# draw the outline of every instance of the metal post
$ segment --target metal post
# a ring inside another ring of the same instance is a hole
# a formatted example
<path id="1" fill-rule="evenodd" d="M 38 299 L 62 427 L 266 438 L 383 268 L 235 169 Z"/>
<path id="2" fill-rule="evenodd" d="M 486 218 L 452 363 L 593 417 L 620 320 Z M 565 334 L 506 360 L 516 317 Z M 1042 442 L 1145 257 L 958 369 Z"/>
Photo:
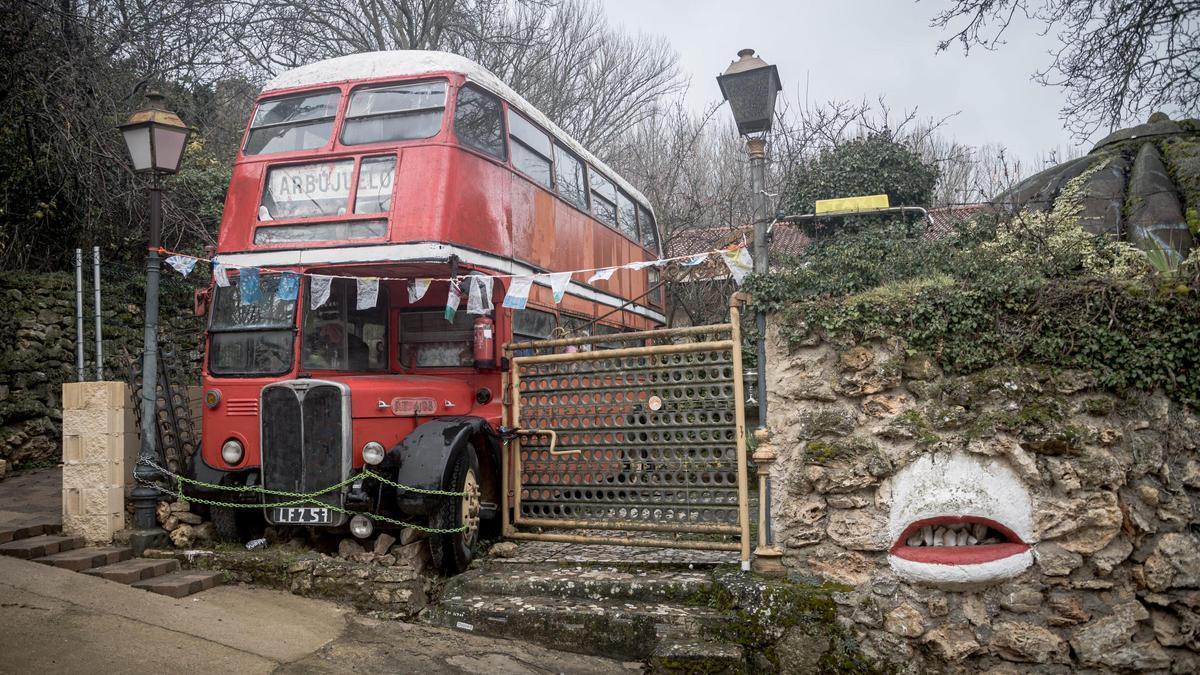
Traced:
<path id="1" fill-rule="evenodd" d="M 131 494 L 134 507 L 134 522 L 137 530 L 152 531 L 156 530 L 155 513 L 158 491 L 147 484 L 158 476 L 148 463 L 158 461 L 157 436 L 157 377 L 158 373 L 157 352 L 158 347 L 157 340 L 159 305 L 159 279 L 160 265 L 159 256 L 161 221 L 161 192 L 158 176 L 155 174 L 150 191 L 149 228 L 149 246 L 146 269 L 145 319 L 142 374 L 142 390 L 141 441 L 138 462 L 134 469 L 134 477 L 137 483 Z M 150 535 L 134 546 L 136 554 L 140 555 L 139 546 L 143 549 L 149 544 Z"/>
<path id="2" fill-rule="evenodd" d="M 765 170 L 766 140 L 761 137 L 748 139 L 752 189 L 754 193 L 753 205 L 754 219 L 754 273 L 765 274 L 769 272 L 769 245 L 767 231 L 772 210 L 769 198 L 765 190 Z M 757 327 L 756 354 L 758 402 L 758 429 L 766 432 L 768 420 L 768 406 L 765 339 L 766 331 L 766 315 L 761 309 L 756 312 L 755 318 Z M 766 504 L 761 511 L 762 517 L 759 527 L 765 530 L 765 542 L 768 547 L 773 547 L 774 543 L 770 498 L 771 491 L 770 478 L 766 477 L 758 498 Z"/>
<path id="3" fill-rule="evenodd" d="M 75 323 L 76 331 L 76 360 L 77 380 L 81 382 L 85 380 L 83 310 L 82 265 L 82 250 L 78 248 L 75 251 L 75 258 L 74 262 L 75 272 L 76 319 Z"/>
<path id="4" fill-rule="evenodd" d="M 93 274 L 94 296 L 95 325 L 96 377 L 98 381 L 104 381 L 104 365 L 102 339 L 102 314 L 101 291 L 100 250 L 100 246 L 94 246 L 93 251 Z"/>

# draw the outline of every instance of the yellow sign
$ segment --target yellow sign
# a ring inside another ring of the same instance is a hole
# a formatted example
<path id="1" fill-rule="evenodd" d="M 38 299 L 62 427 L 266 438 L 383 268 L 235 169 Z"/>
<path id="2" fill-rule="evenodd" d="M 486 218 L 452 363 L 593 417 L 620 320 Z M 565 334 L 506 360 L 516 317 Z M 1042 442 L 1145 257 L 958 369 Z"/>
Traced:
<path id="1" fill-rule="evenodd" d="M 819 215 L 823 214 L 863 212 L 889 208 L 889 201 L 887 193 L 878 195 L 862 196 L 819 200 L 815 201 L 815 213 Z"/>

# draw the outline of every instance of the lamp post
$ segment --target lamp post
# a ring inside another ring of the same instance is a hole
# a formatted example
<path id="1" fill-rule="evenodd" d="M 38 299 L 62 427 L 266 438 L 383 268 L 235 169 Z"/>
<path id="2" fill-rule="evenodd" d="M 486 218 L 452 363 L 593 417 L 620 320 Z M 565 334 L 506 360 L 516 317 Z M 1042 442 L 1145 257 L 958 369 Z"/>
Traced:
<path id="1" fill-rule="evenodd" d="M 738 51 L 738 57 L 717 80 L 725 100 L 729 101 L 739 134 L 747 138 L 753 196 L 754 272 L 760 274 L 768 273 L 768 226 L 772 209 L 765 188 L 766 135 L 772 127 L 777 94 L 782 89 L 777 68 L 756 57 L 752 48 Z M 770 513 L 771 485 L 769 473 L 777 454 L 769 444 L 765 346 L 766 314 L 760 310 L 755 315 L 758 335 L 756 343 L 759 425 L 755 432 L 756 448 L 753 457 L 759 479 L 759 542 L 755 552 L 754 569 L 762 573 L 782 573 L 781 552 L 775 545 Z"/>
<path id="2" fill-rule="evenodd" d="M 151 178 L 143 356 L 139 461 L 134 467 L 133 476 L 137 484 L 132 491 L 135 528 L 140 531 L 131 542 L 138 556 L 146 547 L 160 544 L 166 533 L 157 528 L 155 510 L 158 492 L 147 484 L 158 474 L 149 464 L 158 460 L 157 435 L 157 401 L 159 288 L 161 232 L 161 198 L 160 177 L 176 173 L 190 132 L 177 115 L 165 108 L 163 95 L 148 92 L 146 106 L 134 113 L 120 127 L 136 173 L 149 174 Z"/>

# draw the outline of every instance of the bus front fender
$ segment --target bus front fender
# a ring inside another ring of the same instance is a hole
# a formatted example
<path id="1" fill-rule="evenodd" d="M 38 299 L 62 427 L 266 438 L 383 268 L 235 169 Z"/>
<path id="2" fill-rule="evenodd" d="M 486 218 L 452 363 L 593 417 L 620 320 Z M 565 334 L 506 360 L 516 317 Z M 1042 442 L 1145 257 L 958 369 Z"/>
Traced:
<path id="1" fill-rule="evenodd" d="M 485 460 L 485 455 L 498 451 L 498 435 L 484 419 L 476 417 L 458 416 L 434 419 L 418 426 L 389 452 L 390 459 L 397 465 L 396 482 L 402 485 L 427 490 L 448 489 L 454 464 L 460 454 L 467 451 L 473 444 L 481 462 Z M 397 506 L 401 512 L 412 514 L 429 514 L 436 510 L 446 497 L 397 489 Z"/>

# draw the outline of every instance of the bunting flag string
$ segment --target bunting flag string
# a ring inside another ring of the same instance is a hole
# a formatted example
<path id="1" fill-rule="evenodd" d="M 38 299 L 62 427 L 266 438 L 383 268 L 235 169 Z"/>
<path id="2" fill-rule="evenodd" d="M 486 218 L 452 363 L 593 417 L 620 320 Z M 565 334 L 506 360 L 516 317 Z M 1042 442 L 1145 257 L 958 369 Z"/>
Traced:
<path id="1" fill-rule="evenodd" d="M 284 272 L 279 281 L 276 292 L 276 299 L 283 301 L 295 301 L 298 297 L 300 275 L 295 272 Z"/>
<path id="2" fill-rule="evenodd" d="M 167 263 L 184 277 L 186 278 L 194 268 L 198 259 L 189 256 L 181 255 L 173 255 L 165 259 Z"/>
<path id="3" fill-rule="evenodd" d="M 320 307 L 328 300 L 330 296 L 333 277 L 322 275 L 312 275 L 310 282 L 310 309 L 314 310 Z"/>
<path id="4" fill-rule="evenodd" d="M 496 277 L 510 280 L 501 306 L 512 309 L 525 309 L 534 282 L 550 287 L 555 304 L 561 302 L 575 274 L 589 274 L 585 283 L 610 280 L 618 270 L 642 270 L 650 267 L 663 268 L 675 263 L 683 267 L 693 267 L 703 264 L 716 256 L 722 261 L 739 287 L 753 268 L 753 262 L 748 246 L 744 242 L 727 248 L 649 261 L 634 261 L 623 265 L 535 274 L 470 274 L 442 278 L 420 277 L 368 277 L 319 274 L 272 268 L 228 264 L 216 257 L 210 259 L 159 249 L 160 254 L 168 255 L 166 262 L 186 278 L 201 260 L 211 264 L 213 281 L 219 287 L 230 287 L 229 269 L 241 274 L 239 304 L 251 304 L 262 300 L 261 272 L 282 274 L 273 296 L 279 300 L 294 301 L 299 296 L 299 277 L 310 277 L 310 308 L 317 309 L 329 300 L 333 279 L 355 279 L 357 286 L 356 308 L 360 310 L 376 307 L 380 281 L 406 281 L 410 305 L 420 301 L 434 282 L 448 282 L 449 288 L 444 316 L 452 322 L 461 301 L 463 292 L 462 281 L 467 279 L 468 313 L 481 314 L 493 310 L 492 293 Z"/>
<path id="5" fill-rule="evenodd" d="M 356 310 L 360 311 L 374 308 L 377 303 L 379 287 L 379 278 L 375 277 L 357 277 L 356 300 Z"/>
<path id="6" fill-rule="evenodd" d="M 444 317 L 446 321 L 453 322 L 458 308 L 461 301 L 461 289 L 460 282 L 456 279 L 450 279 L 446 305 L 444 312 Z"/>
<path id="7" fill-rule="evenodd" d="M 239 305 L 258 304 L 262 298 L 260 278 L 260 274 L 257 268 L 242 269 L 240 273 L 239 290 Z"/>
<path id="8" fill-rule="evenodd" d="M 472 314 L 484 315 L 491 311 L 494 307 L 492 300 L 494 277 L 478 274 L 468 276 L 469 284 L 468 306 L 467 313 Z"/>
<path id="9" fill-rule="evenodd" d="M 423 298 L 432 282 L 432 279 L 426 278 L 410 279 L 408 286 L 408 296 L 409 304 L 415 304 Z"/>
<path id="10" fill-rule="evenodd" d="M 532 286 L 533 280 L 533 276 L 518 276 L 512 278 L 509 285 L 508 290 L 502 304 L 505 308 L 521 310 L 525 309 Z"/>

